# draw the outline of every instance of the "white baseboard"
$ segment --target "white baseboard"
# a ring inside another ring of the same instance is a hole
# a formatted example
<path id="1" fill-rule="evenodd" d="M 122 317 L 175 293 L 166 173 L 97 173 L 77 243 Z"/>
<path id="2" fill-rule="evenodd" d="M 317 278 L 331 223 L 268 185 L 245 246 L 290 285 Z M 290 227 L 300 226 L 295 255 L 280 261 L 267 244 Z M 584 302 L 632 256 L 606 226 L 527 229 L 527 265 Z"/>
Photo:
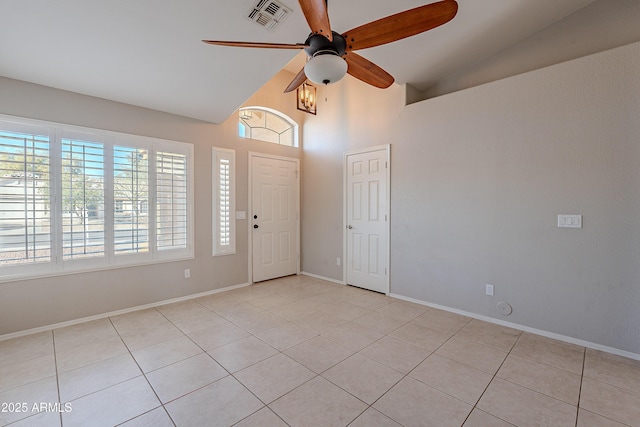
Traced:
<path id="1" fill-rule="evenodd" d="M 636 360 L 640 360 L 640 354 L 630 352 L 603 345 L 566 336 L 513 323 L 473 313 L 415 299 L 396 294 L 391 294 L 389 296 L 402 300 L 462 315 L 473 318 L 523 331 L 572 344 L 617 355 Z"/>
<path id="2" fill-rule="evenodd" d="M 128 308 L 111 312 L 81 318 L 40 327 L 20 331 L 3 335 L 0 335 L 0 341 L 1 341 L 37 333 L 74 325 L 90 321 L 96 320 L 140 310 L 188 300 L 214 294 L 244 287 L 248 286 L 250 283 L 244 283 L 210 291 L 185 296 L 138 306 Z"/>
<path id="3" fill-rule="evenodd" d="M 311 273 L 305 272 L 303 271 L 299 274 L 311 277 L 330 282 L 342 285 L 346 285 L 343 281 L 329 278 Z"/>

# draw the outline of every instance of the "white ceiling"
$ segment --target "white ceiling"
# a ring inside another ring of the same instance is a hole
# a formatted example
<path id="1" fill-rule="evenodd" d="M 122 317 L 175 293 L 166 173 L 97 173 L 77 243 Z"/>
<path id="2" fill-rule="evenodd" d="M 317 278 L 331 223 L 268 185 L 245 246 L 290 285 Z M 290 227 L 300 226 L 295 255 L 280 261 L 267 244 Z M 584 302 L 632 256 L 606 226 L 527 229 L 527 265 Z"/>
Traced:
<path id="1" fill-rule="evenodd" d="M 256 0 L 101 0 L 2 0 L 0 4 L 0 76 L 16 79 L 217 123 L 222 122 L 267 81 L 299 53 L 294 50 L 246 49 L 205 45 L 200 39 L 213 39 L 291 43 L 304 42 L 309 30 L 298 3 L 292 0 L 280 0 L 295 11 L 274 31 L 269 31 L 245 18 Z M 399 84 L 409 83 L 422 91 L 441 78 L 469 67 L 557 21 L 595 0 L 459 0 L 459 14 L 448 24 L 417 36 L 386 45 L 357 52 L 391 73 Z M 427 0 L 329 0 L 329 12 L 332 29 L 340 33 L 376 19 L 431 2 Z M 299 59 L 288 67 L 295 72 L 303 61 Z"/>

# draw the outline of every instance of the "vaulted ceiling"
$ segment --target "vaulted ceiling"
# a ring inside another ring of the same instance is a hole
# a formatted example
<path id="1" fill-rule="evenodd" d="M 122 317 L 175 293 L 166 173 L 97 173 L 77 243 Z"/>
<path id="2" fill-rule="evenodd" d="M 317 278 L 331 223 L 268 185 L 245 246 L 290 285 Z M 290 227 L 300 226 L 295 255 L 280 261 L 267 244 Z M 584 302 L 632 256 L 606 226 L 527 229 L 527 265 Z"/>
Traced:
<path id="1" fill-rule="evenodd" d="M 266 82 L 292 60 L 289 69 L 295 72 L 304 53 L 293 50 L 247 49 L 205 45 L 201 39 L 215 39 L 285 43 L 304 42 L 310 31 L 298 3 L 292 0 L 278 0 L 293 11 L 275 30 L 268 30 L 247 18 L 256 0 L 119 0 L 97 1 L 75 0 L 5 0 L 0 3 L 0 76 L 11 78 L 217 123 L 223 121 Z M 458 15 L 448 24 L 422 34 L 386 45 L 357 52 L 394 75 L 397 84 L 408 83 L 422 91 L 446 76 L 467 68 L 517 42 L 593 2 L 589 0 L 459 0 Z M 332 28 L 340 33 L 385 16 L 429 3 L 423 0 L 329 0 L 329 14 Z"/>

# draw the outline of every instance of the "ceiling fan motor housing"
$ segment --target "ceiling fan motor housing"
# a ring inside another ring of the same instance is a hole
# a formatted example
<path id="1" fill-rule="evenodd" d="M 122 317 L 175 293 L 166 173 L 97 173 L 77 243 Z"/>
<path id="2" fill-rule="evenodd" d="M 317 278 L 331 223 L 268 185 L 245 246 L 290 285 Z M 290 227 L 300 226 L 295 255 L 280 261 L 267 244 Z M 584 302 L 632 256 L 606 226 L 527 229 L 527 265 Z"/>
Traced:
<path id="1" fill-rule="evenodd" d="M 314 57 L 315 55 L 328 54 L 334 54 L 341 57 L 346 53 L 346 42 L 343 36 L 332 30 L 333 41 L 329 41 L 325 36 L 318 34 L 311 34 L 305 42 L 306 47 L 304 49 L 309 57 Z"/>

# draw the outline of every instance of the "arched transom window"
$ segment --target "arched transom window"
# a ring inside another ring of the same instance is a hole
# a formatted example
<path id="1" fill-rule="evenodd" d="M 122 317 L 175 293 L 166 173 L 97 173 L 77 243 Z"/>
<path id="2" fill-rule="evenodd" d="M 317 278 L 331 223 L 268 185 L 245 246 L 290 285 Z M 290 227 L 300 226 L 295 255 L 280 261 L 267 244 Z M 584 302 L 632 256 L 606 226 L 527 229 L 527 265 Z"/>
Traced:
<path id="1" fill-rule="evenodd" d="M 298 127 L 297 123 L 287 116 L 279 111 L 264 107 L 247 107 L 239 109 L 238 133 L 240 137 L 244 138 L 255 139 L 267 142 L 294 147 L 298 147 Z"/>

